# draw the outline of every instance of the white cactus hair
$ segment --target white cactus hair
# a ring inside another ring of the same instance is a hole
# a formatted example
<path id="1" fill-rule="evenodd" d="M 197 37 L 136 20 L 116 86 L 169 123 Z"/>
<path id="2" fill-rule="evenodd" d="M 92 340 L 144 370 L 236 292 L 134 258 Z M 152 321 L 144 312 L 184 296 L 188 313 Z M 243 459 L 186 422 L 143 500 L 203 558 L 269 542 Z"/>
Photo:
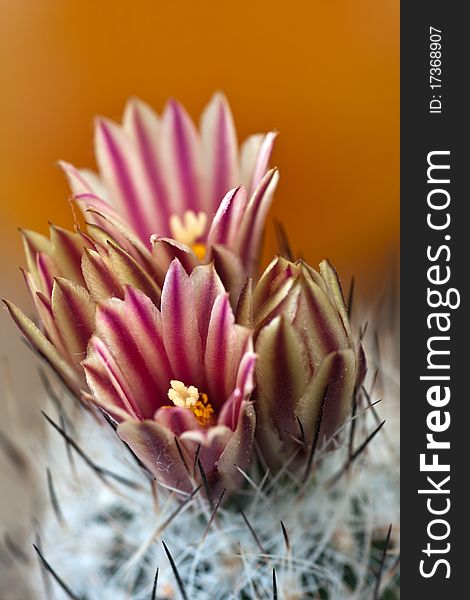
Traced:
<path id="1" fill-rule="evenodd" d="M 57 394 L 49 385 L 48 392 L 56 399 L 45 410 L 52 429 L 47 451 L 33 457 L 36 472 L 44 472 L 47 506 L 36 518 L 31 536 L 17 552 L 24 554 L 23 574 L 31 580 L 34 599 L 134 600 L 221 600 L 316 599 L 341 600 L 398 599 L 399 498 L 397 365 L 392 355 L 396 345 L 389 330 L 383 332 L 383 348 L 389 348 L 379 359 L 377 351 L 368 351 L 369 371 L 363 387 L 357 393 L 354 414 L 335 437 L 333 451 L 329 440 L 318 440 L 310 465 L 296 478 L 286 470 L 274 475 L 263 469 L 259 456 L 250 472 L 244 473 L 245 483 L 236 500 L 219 503 L 221 497 L 208 500 L 200 492 L 176 501 L 174 491 L 162 488 L 142 469 L 108 424 L 100 421 L 93 413 L 71 407 L 70 397 L 57 402 Z M 32 563 L 35 543 L 37 562 Z M 380 359 L 379 372 L 374 364 Z"/>

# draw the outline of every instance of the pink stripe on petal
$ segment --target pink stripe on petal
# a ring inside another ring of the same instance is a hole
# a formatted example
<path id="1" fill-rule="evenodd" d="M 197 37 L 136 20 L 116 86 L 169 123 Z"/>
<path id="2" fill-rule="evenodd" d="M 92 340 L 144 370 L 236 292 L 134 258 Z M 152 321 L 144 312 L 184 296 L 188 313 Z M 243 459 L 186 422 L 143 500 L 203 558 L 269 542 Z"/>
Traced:
<path id="1" fill-rule="evenodd" d="M 94 330 L 95 324 L 95 305 L 86 289 L 64 278 L 55 278 L 52 293 L 52 308 L 54 317 L 64 343 L 72 359 L 78 363 L 84 359 L 88 342 Z"/>
<path id="2" fill-rule="evenodd" d="M 51 341 L 61 354 L 69 360 L 73 360 L 69 355 L 63 342 L 55 321 L 50 300 L 45 295 L 38 291 L 35 296 L 35 303 L 45 334 L 49 341 Z"/>
<path id="3" fill-rule="evenodd" d="M 146 179 L 151 193 L 151 206 L 152 224 L 154 228 L 154 233 L 161 235 L 170 235 L 169 224 L 169 218 L 172 213 L 169 201 L 164 174 L 158 153 L 158 141 L 160 134 L 160 124 L 156 115 L 149 107 L 139 100 L 131 100 L 127 106 L 124 121 L 124 126 L 134 141 L 138 152 L 139 152 L 143 175 Z"/>
<path id="4" fill-rule="evenodd" d="M 86 250 L 83 255 L 82 260 L 82 270 L 86 285 L 94 301 L 97 302 L 104 300 L 110 297 L 115 297 L 122 298 L 123 294 L 122 287 L 113 272 L 109 260 L 106 263 L 106 258 L 102 256 L 96 251 Z"/>
<path id="5" fill-rule="evenodd" d="M 70 232 L 60 227 L 50 224 L 50 238 L 53 246 L 54 258 L 60 270 L 61 275 L 65 276 L 80 285 L 84 285 L 84 281 L 81 269 L 81 260 L 86 242 L 79 234 Z M 92 247 L 89 243 L 87 247 Z"/>
<path id="6" fill-rule="evenodd" d="M 253 166 L 253 172 L 252 172 L 249 190 L 249 195 L 253 194 L 262 179 L 268 170 L 270 158 L 273 150 L 275 140 L 277 136 L 277 132 L 268 132 L 263 138 L 256 157 L 256 161 Z"/>
<path id="7" fill-rule="evenodd" d="M 142 322 L 136 319 L 129 318 L 132 316 L 126 309 L 128 303 L 114 299 L 100 305 L 97 311 L 97 334 L 110 351 L 121 372 L 124 373 L 134 397 L 144 417 L 150 418 L 162 400 L 162 394 L 166 394 L 167 387 L 162 390 L 154 376 L 154 372 L 158 365 L 148 365 L 141 352 L 141 348 L 145 343 L 146 332 L 142 327 Z"/>
<path id="8" fill-rule="evenodd" d="M 91 361 L 83 361 L 82 363 L 88 387 L 92 393 L 91 399 L 95 405 L 101 409 L 117 422 L 121 422 L 130 418 L 135 418 L 135 415 L 127 410 L 121 399 L 120 395 L 116 390 L 112 383 L 107 371 L 102 362 L 95 360 L 93 365 Z"/>
<path id="9" fill-rule="evenodd" d="M 161 320 L 161 315 L 149 298 L 137 289 L 127 286 L 125 292 L 125 306 L 126 316 L 133 325 L 132 329 L 142 333 L 136 337 L 140 352 L 158 388 L 158 396 L 154 401 L 158 403 L 165 403 L 167 399 L 167 393 L 172 375 L 171 367 L 165 350 Z"/>
<path id="10" fill-rule="evenodd" d="M 159 141 L 159 151 L 168 179 L 168 189 L 171 193 L 171 204 L 170 211 L 176 214 L 181 214 L 186 210 L 192 210 L 197 213 L 201 208 L 200 203 L 200 144 L 198 135 L 193 123 L 181 105 L 172 99 L 166 106 L 162 119 L 162 135 Z"/>
<path id="11" fill-rule="evenodd" d="M 223 244 L 229 246 L 233 246 L 233 239 L 238 233 L 247 204 L 247 197 L 245 188 L 241 186 L 227 192 L 222 200 L 212 222 L 208 235 L 208 246 L 212 246 L 218 244 Z"/>
<path id="12" fill-rule="evenodd" d="M 97 359 L 105 369 L 108 375 L 110 381 L 124 408 L 133 418 L 141 420 L 144 418 L 140 407 L 136 401 L 123 373 L 120 370 L 108 348 L 100 339 L 95 336 L 90 340 L 90 346 Z M 95 398 L 99 404 L 99 398 L 97 395 Z M 85 362 L 87 365 L 88 357 Z"/>
<path id="13" fill-rule="evenodd" d="M 197 316 L 198 326 L 203 351 L 205 350 L 207 338 L 207 333 L 211 316 L 212 309 L 215 301 L 218 296 L 225 293 L 225 289 L 219 276 L 214 266 L 211 262 L 210 264 L 198 266 L 192 272 L 189 279 L 194 300 L 194 310 Z"/>
<path id="14" fill-rule="evenodd" d="M 49 299 L 51 296 L 55 277 L 60 275 L 59 271 L 53 259 L 42 252 L 39 252 L 36 257 L 37 265 L 37 270 L 43 291 Z"/>
<path id="15" fill-rule="evenodd" d="M 209 325 L 207 337 L 207 342 L 204 359 L 204 365 L 210 403 L 219 408 L 221 407 L 233 389 L 229 389 L 226 375 L 227 369 L 227 361 L 237 359 L 229 355 L 230 347 L 230 339 L 234 322 L 234 317 L 229 302 L 227 293 L 216 299 L 213 308 Z"/>
<path id="16" fill-rule="evenodd" d="M 238 183 L 238 147 L 236 133 L 230 108 L 223 94 L 217 93 L 212 98 L 201 119 L 201 134 L 205 157 L 208 181 L 206 212 L 210 215 L 215 212 L 221 200 L 228 190 Z"/>
<path id="17" fill-rule="evenodd" d="M 257 356 L 254 352 L 247 351 L 243 357 L 238 370 L 236 387 L 240 389 L 244 400 L 247 400 L 254 387 L 254 373 Z"/>
<path id="18" fill-rule="evenodd" d="M 104 178 L 123 212 L 132 224 L 135 230 L 143 241 L 148 240 L 152 232 L 143 205 L 143 200 L 136 185 L 136 173 L 132 171 L 132 166 L 129 161 L 132 154 L 132 147 L 126 153 L 126 144 L 123 132 L 113 123 L 103 120 L 98 120 L 96 128 L 96 149 L 97 159 Z"/>
<path id="19" fill-rule="evenodd" d="M 273 169 L 266 174 L 263 178 L 252 196 L 244 213 L 240 232 L 237 238 L 237 247 L 249 272 L 252 272 L 256 270 L 259 257 L 261 242 L 264 231 L 266 216 L 271 204 L 273 193 L 279 178 L 277 170 Z"/>
<path id="20" fill-rule="evenodd" d="M 176 258 L 171 264 L 166 276 L 162 291 L 161 308 L 164 341 L 169 360 L 173 370 L 174 378 L 181 380 L 187 385 L 194 385 L 200 388 L 203 381 L 201 370 L 202 358 L 201 341 L 199 333 L 197 316 L 194 311 L 194 295 L 188 276 Z"/>
<path id="21" fill-rule="evenodd" d="M 64 172 L 71 189 L 74 194 L 90 193 L 93 194 L 97 193 L 97 190 L 93 187 L 80 170 L 75 167 L 69 163 L 65 161 L 59 161 L 58 163 L 60 167 Z"/>

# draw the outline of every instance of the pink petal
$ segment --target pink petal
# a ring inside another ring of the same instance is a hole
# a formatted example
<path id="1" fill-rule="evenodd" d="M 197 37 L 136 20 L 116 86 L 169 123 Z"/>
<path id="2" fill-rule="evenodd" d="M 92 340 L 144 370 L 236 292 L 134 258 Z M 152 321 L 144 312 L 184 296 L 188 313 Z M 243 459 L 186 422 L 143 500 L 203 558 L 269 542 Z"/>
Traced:
<path id="1" fill-rule="evenodd" d="M 220 245 L 210 248 L 210 257 L 214 264 L 215 269 L 221 280 L 225 289 L 229 292 L 232 308 L 236 306 L 246 277 L 245 270 L 241 261 L 238 255 L 230 249 Z"/>
<path id="2" fill-rule="evenodd" d="M 138 156 L 141 167 L 141 173 L 146 182 L 149 193 L 149 210 L 154 232 L 160 235 L 170 235 L 169 220 L 173 211 L 169 201 L 168 191 L 166 187 L 165 173 L 163 169 L 159 155 L 158 142 L 161 132 L 161 123 L 153 110 L 140 100 L 132 99 L 126 106 L 123 122 L 123 127 L 134 143 L 135 152 Z"/>
<path id="3" fill-rule="evenodd" d="M 184 492 L 189 492 L 192 488 L 189 477 L 176 445 L 174 434 L 165 427 L 154 421 L 147 420 L 142 422 L 127 421 L 119 425 L 117 431 L 119 436 L 131 449 L 158 481 Z"/>
<path id="4" fill-rule="evenodd" d="M 103 192 L 103 187 L 101 182 L 96 174 L 86 169 L 78 169 L 69 163 L 63 161 L 59 161 L 59 165 L 64 172 L 73 194 L 93 194 L 101 196 Z"/>
<path id="5" fill-rule="evenodd" d="M 197 316 L 199 332 L 202 344 L 203 352 L 206 346 L 207 333 L 211 314 L 214 302 L 219 295 L 225 293 L 225 289 L 215 268 L 213 263 L 199 266 L 193 269 L 189 279 L 191 284 L 194 301 L 194 310 Z"/>
<path id="6" fill-rule="evenodd" d="M 54 260 L 48 255 L 40 251 L 36 256 L 36 272 L 37 272 L 41 288 L 48 298 L 52 297 L 51 296 L 55 277 L 60 275 L 59 270 Z"/>
<path id="7" fill-rule="evenodd" d="M 201 340 L 198 327 L 198 317 L 194 310 L 195 298 L 191 283 L 187 274 L 179 261 L 175 259 L 171 264 L 166 276 L 162 291 L 161 308 L 163 331 L 165 346 L 174 374 L 174 378 L 182 381 L 187 385 L 193 385 L 200 388 L 203 381 L 203 374 L 201 373 L 202 355 Z"/>
<path id="8" fill-rule="evenodd" d="M 351 341 L 348 337 L 335 305 L 331 301 L 326 292 L 319 286 L 306 278 L 302 282 L 302 293 L 298 295 L 297 306 L 297 311 L 293 322 L 302 337 L 304 344 L 308 351 L 311 363 L 316 367 L 326 355 L 339 349 L 345 349 L 351 346 Z"/>
<path id="9" fill-rule="evenodd" d="M 236 387 L 237 372 L 243 355 L 251 345 L 251 334 L 250 330 L 235 324 L 234 317 L 227 294 L 217 297 L 212 310 L 208 331 L 204 362 L 205 377 L 208 387 L 209 400 L 213 406 L 220 408 Z"/>
<path id="10" fill-rule="evenodd" d="M 278 182 L 279 176 L 276 169 L 272 169 L 263 177 L 249 201 L 243 216 L 240 233 L 237 239 L 237 247 L 249 272 L 252 272 L 256 270 L 260 252 L 260 248 L 265 225 L 266 217 L 272 201 L 273 194 Z"/>
<path id="11" fill-rule="evenodd" d="M 110 404 L 114 408 L 127 413 L 127 417 L 141 421 L 144 417 L 133 389 L 128 380 L 127 373 L 125 375 L 106 345 L 98 336 L 93 336 L 90 341 L 86 358 L 82 363 L 89 385 L 96 403 L 106 411 Z"/>
<path id="12" fill-rule="evenodd" d="M 275 132 L 269 132 L 263 135 L 259 134 L 248 138 L 244 143 L 241 150 L 242 177 L 241 182 L 247 186 L 249 195 L 252 195 L 259 183 L 266 173 L 269 167 L 269 163 L 277 133 Z"/>
<path id="13" fill-rule="evenodd" d="M 39 278 L 37 266 L 37 254 L 42 253 L 51 256 L 52 254 L 52 246 L 51 242 L 47 237 L 33 231 L 20 229 L 25 254 L 27 263 L 27 267 L 37 286 L 39 286 L 40 279 Z"/>
<path id="14" fill-rule="evenodd" d="M 227 425 L 231 430 L 235 430 L 237 425 L 241 408 L 243 402 L 249 400 L 254 387 L 254 377 L 257 355 L 248 350 L 243 357 L 239 366 L 237 375 L 236 388 L 229 399 L 224 404 L 218 418 L 218 423 Z"/>
<path id="15" fill-rule="evenodd" d="M 193 123 L 183 107 L 172 99 L 167 105 L 162 116 L 161 127 L 161 137 L 159 141 L 159 150 L 163 167 L 168 183 L 168 189 L 171 193 L 171 207 L 174 214 L 182 214 L 186 210 L 191 210 L 197 213 L 202 208 L 200 184 L 201 178 L 201 164 L 200 141 Z"/>
<path id="16" fill-rule="evenodd" d="M 312 373 L 306 353 L 303 346 L 301 337 L 290 323 L 284 317 L 277 317 L 261 330 L 256 342 L 256 350 L 258 357 L 256 373 L 257 377 L 256 405 L 260 428 L 269 428 L 272 424 L 284 437 L 286 431 L 293 435 L 298 435 L 299 431 L 298 425 L 295 419 L 297 404 L 304 394 L 308 384 L 312 377 Z"/>
<path id="17" fill-rule="evenodd" d="M 51 301 L 45 295 L 38 291 L 35 295 L 35 303 L 37 311 L 45 333 L 47 337 L 54 345 L 63 356 L 65 358 L 71 362 L 76 361 L 68 352 L 66 347 L 63 342 L 62 338 L 53 314 Z"/>
<path id="18" fill-rule="evenodd" d="M 116 364 L 132 391 L 133 405 L 137 405 L 144 418 L 150 418 L 161 404 L 166 402 L 166 396 L 171 375 L 162 340 L 159 322 L 157 318 L 158 312 L 152 302 L 140 292 L 127 287 L 125 300 L 110 299 L 98 307 L 96 318 L 97 324 L 97 335 L 111 353 Z"/>
<path id="19" fill-rule="evenodd" d="M 90 250 L 85 250 L 82 259 L 82 270 L 86 285 L 94 301 L 97 302 L 104 300 L 110 297 L 114 297 L 123 298 L 123 289 L 112 269 L 109 259 L 101 256 L 98 252 Z"/>
<path id="20" fill-rule="evenodd" d="M 120 213 L 127 218 L 142 241 L 147 241 L 152 233 L 151 218 L 148 207 L 149 201 L 147 190 L 143 188 L 140 173 L 140 166 L 133 145 L 123 131 L 115 124 L 108 120 L 100 119 L 96 125 L 96 136 L 95 140 L 97 161 L 103 178 L 114 202 Z"/>
<path id="21" fill-rule="evenodd" d="M 208 180 L 206 212 L 212 216 L 226 192 L 238 183 L 239 170 L 238 161 L 238 147 L 236 133 L 232 114 L 227 101 L 222 93 L 217 93 L 213 97 L 204 112 L 201 119 L 201 134 Z"/>
<path id="22" fill-rule="evenodd" d="M 64 278 L 55 278 L 52 294 L 52 309 L 54 318 L 70 357 L 78 363 L 84 359 L 88 342 L 95 328 L 95 305 L 87 290 Z"/>
<path id="23" fill-rule="evenodd" d="M 107 246 L 112 267 L 117 278 L 122 286 L 130 285 L 139 289 L 152 299 L 155 305 L 159 305 L 161 295 L 161 291 L 154 279 L 131 255 L 115 244 L 108 242 Z"/>
<path id="24" fill-rule="evenodd" d="M 71 280 L 80 285 L 84 285 L 84 281 L 81 269 L 81 260 L 85 246 L 92 247 L 91 244 L 87 244 L 82 236 L 77 233 L 70 232 L 62 228 L 50 224 L 50 237 L 53 249 L 53 255 L 61 274 Z"/>
<path id="25" fill-rule="evenodd" d="M 119 422 L 132 418 L 138 418 L 132 408 L 130 413 L 128 406 L 123 403 L 122 396 L 116 389 L 103 360 L 101 358 L 97 358 L 97 354 L 90 351 L 89 356 L 82 363 L 88 386 L 92 394 L 89 398 L 94 404 L 106 412 L 114 421 Z"/>
<path id="26" fill-rule="evenodd" d="M 218 244 L 223 244 L 227 246 L 234 247 L 236 238 L 239 234 L 244 212 L 247 206 L 247 197 L 245 188 L 241 186 L 227 192 L 225 196 L 222 200 L 213 219 L 208 235 L 208 239 L 207 243 L 209 247 Z"/>
<path id="27" fill-rule="evenodd" d="M 218 425 L 204 429 L 201 428 L 188 430 L 180 435 L 180 441 L 184 446 L 192 460 L 190 464 L 194 464 L 194 460 L 196 453 L 204 471 L 212 497 L 214 497 L 220 493 L 220 479 L 217 464 L 228 443 L 234 434 L 228 427 L 222 425 Z M 197 480 L 201 482 L 202 476 L 197 464 L 196 469 Z"/>

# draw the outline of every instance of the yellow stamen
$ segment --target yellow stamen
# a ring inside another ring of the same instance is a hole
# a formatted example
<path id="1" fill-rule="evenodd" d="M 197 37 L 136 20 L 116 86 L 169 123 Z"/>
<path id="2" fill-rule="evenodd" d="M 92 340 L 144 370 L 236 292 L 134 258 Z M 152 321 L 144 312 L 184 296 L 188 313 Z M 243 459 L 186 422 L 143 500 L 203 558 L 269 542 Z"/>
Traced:
<path id="1" fill-rule="evenodd" d="M 206 250 L 206 245 L 201 243 L 195 243 L 191 246 L 193 251 L 197 258 L 201 261 L 205 258 Z"/>
<path id="2" fill-rule="evenodd" d="M 196 213 L 190 210 L 184 212 L 182 217 L 175 214 L 170 216 L 169 225 L 172 236 L 178 242 L 191 246 L 196 243 L 198 239 L 202 236 L 206 228 L 207 220 L 207 215 L 203 212 Z"/>
<path id="3" fill-rule="evenodd" d="M 172 401 L 175 406 L 186 408 L 191 410 L 195 416 L 198 422 L 202 427 L 206 427 L 210 425 L 212 421 L 212 417 L 214 410 L 208 400 L 207 394 L 203 393 L 200 394 L 197 388 L 193 386 L 186 387 L 183 382 L 176 380 L 170 380 L 171 387 L 168 391 L 168 398 Z"/>

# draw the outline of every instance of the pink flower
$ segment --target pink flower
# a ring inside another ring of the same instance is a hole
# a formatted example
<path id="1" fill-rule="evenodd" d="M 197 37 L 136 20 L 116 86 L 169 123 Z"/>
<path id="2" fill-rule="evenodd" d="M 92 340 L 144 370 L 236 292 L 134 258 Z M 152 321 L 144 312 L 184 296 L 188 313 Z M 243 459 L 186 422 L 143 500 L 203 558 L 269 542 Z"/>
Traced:
<path id="1" fill-rule="evenodd" d="M 97 329 L 89 344 L 87 358 L 82 362 L 94 401 L 118 423 L 117 433 L 159 481 L 179 490 L 189 491 L 202 475 L 194 466 L 199 458 L 205 476 L 214 492 L 223 488 L 233 490 L 239 483 L 240 474 L 234 465 L 246 469 L 251 459 L 255 422 L 254 408 L 249 400 L 253 387 L 253 374 L 255 363 L 251 331 L 235 323 L 228 296 L 212 265 L 197 266 L 189 276 L 177 260 L 173 260 L 163 285 L 160 311 L 144 293 L 132 287 L 126 287 L 123 300 L 111 298 L 98 305 L 96 317 Z"/>
<path id="2" fill-rule="evenodd" d="M 174 257 L 183 251 L 189 254 L 191 259 L 208 261 L 215 257 L 213 247 L 222 246 L 226 251 L 215 249 L 216 258 L 228 269 L 244 268 L 250 275 L 257 265 L 265 219 L 278 178 L 277 171 L 267 171 L 276 134 L 272 132 L 250 136 L 239 149 L 231 111 L 224 96 L 218 92 L 203 112 L 199 132 L 181 105 L 171 99 L 160 118 L 142 101 L 133 99 L 127 105 L 121 126 L 104 118 L 96 121 L 95 145 L 99 176 L 61 162 L 77 201 L 88 218 L 108 230 L 110 222 L 99 215 L 107 215 L 124 224 L 148 247 L 161 239 L 174 241 L 165 251 L 174 249 Z M 227 249 L 233 252 L 227 259 Z M 95 213 L 86 212 L 91 208 Z"/>

